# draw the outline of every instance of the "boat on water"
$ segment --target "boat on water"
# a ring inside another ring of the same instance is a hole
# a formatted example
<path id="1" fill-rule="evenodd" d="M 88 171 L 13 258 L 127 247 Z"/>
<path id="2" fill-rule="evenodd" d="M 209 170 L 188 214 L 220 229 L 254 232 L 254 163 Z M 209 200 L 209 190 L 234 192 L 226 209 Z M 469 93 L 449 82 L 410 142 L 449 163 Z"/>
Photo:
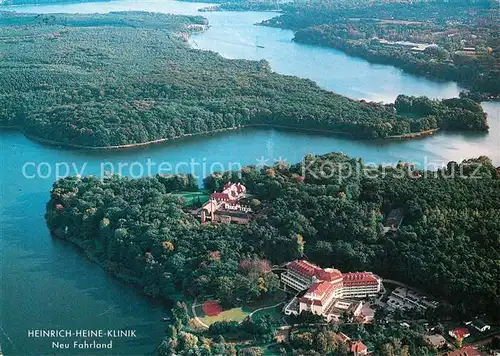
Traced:
<path id="1" fill-rule="evenodd" d="M 160 320 L 163 322 L 168 322 L 172 320 L 170 317 L 164 317 Z M 1 356 L 1 353 L 0 355 Z"/>
<path id="2" fill-rule="evenodd" d="M 265 47 L 261 45 L 257 45 L 257 48 L 265 48 Z"/>

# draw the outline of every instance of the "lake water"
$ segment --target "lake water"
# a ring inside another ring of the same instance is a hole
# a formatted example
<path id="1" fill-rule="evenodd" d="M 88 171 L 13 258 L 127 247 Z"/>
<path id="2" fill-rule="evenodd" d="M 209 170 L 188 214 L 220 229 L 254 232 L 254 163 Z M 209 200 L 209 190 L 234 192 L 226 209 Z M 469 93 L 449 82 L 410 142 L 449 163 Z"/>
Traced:
<path id="1" fill-rule="evenodd" d="M 159 302 L 154 302 L 144 297 L 134 288 L 124 284 L 109 276 L 98 266 L 88 261 L 76 249 L 64 242 L 50 237 L 46 228 L 43 215 L 57 166 L 63 175 L 66 171 L 62 162 L 70 165 L 71 173 L 96 174 L 122 165 L 122 173 L 130 175 L 141 175 L 140 167 L 165 162 L 175 168 L 179 162 L 195 162 L 199 176 L 213 168 L 228 168 L 235 163 L 243 165 L 286 159 L 290 162 L 299 162 L 305 153 L 321 154 L 333 151 L 340 151 L 372 163 L 394 163 L 399 160 L 412 161 L 422 166 L 430 163 L 441 164 L 449 160 L 459 160 L 484 154 L 500 165 L 500 103 L 484 103 L 484 108 L 489 114 L 490 134 L 457 134 L 441 133 L 431 137 L 406 141 L 355 141 L 342 138 L 286 131 L 248 129 L 200 137 L 193 137 L 153 146 L 122 151 L 92 152 L 62 149 L 41 145 L 14 131 L 0 132 L 0 282 L 0 343 L 6 355 L 32 355 L 55 354 L 48 339 L 28 338 L 28 329 L 136 329 L 138 338 L 134 339 L 116 339 L 112 352 L 78 352 L 85 355 L 94 354 L 132 355 L 151 353 L 164 335 L 165 325 L 159 321 L 169 310 Z M 408 75 L 390 66 L 372 65 L 362 60 L 349 57 L 337 51 L 292 43 L 292 31 L 253 26 L 257 22 L 275 15 L 271 13 L 206 13 L 212 26 L 206 33 L 194 36 L 191 41 L 193 46 L 216 51 L 229 58 L 268 59 L 274 71 L 313 79 L 325 88 L 353 97 L 381 101 L 392 101 L 400 92 L 438 97 L 456 96 L 460 90 L 455 83 L 438 83 Z M 122 1 L 99 3 L 10 7 L 19 12 L 83 12 L 88 13 L 127 10 L 138 10 L 193 14 L 203 4 L 158 1 Z M 27 179 L 23 173 L 23 166 L 27 177 L 33 175 L 37 166 L 46 178 Z M 186 165 L 179 165 L 179 171 L 186 171 Z"/>

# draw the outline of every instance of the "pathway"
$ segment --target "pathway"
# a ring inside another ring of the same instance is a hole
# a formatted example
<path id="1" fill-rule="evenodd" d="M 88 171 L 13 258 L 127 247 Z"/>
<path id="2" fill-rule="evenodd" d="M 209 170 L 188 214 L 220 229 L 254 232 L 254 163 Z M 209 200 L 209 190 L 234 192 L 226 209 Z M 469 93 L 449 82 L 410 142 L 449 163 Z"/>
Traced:
<path id="1" fill-rule="evenodd" d="M 203 327 L 207 329 L 210 327 L 202 321 L 197 315 L 196 310 L 195 311 L 197 304 L 197 298 L 195 298 L 191 306 L 191 310 L 194 318 L 197 323 Z"/>
<path id="2" fill-rule="evenodd" d="M 413 289 L 414 291 L 415 289 L 415 288 L 410 286 L 406 284 L 395 280 L 383 278 L 382 281 L 385 282 L 386 282 L 400 286 Z"/>
<path id="3" fill-rule="evenodd" d="M 271 306 L 263 307 L 257 309 L 251 312 L 247 317 L 247 318 L 251 319 L 253 315 L 254 314 L 260 311 L 274 308 L 278 307 L 280 305 L 285 303 L 287 301 L 283 301 L 279 303 Z"/>

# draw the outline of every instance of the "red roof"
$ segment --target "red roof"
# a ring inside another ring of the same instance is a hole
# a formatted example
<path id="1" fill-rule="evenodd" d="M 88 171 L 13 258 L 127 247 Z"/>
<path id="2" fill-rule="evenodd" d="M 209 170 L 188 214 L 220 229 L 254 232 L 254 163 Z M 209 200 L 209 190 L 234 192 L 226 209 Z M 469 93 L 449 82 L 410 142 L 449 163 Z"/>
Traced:
<path id="1" fill-rule="evenodd" d="M 471 346 L 466 346 L 458 350 L 452 351 L 442 354 L 444 356 L 482 356 L 482 355 L 478 350 Z"/>
<path id="2" fill-rule="evenodd" d="M 344 278 L 344 286 L 364 285 L 369 284 L 378 284 L 378 281 L 376 277 L 370 272 L 354 272 L 352 273 L 345 273 L 343 274 Z"/>
<path id="3" fill-rule="evenodd" d="M 353 353 L 359 353 L 366 352 L 367 350 L 367 346 L 360 341 L 355 341 L 351 343 L 351 346 L 350 351 Z"/>
<path id="4" fill-rule="evenodd" d="M 319 305 L 323 305 L 323 302 L 329 293 L 333 290 L 341 286 L 341 283 L 334 283 L 327 281 L 321 281 L 313 284 L 311 286 L 303 297 L 298 300 L 303 303 Z M 312 299 L 314 294 L 318 299 Z"/>
<path id="5" fill-rule="evenodd" d="M 320 267 L 309 262 L 305 260 L 297 260 L 289 263 L 288 262 L 287 268 L 290 269 L 299 274 L 310 278 L 317 276 L 323 271 Z"/>
<path id="6" fill-rule="evenodd" d="M 247 189 L 241 184 L 239 183 L 235 186 L 237 186 L 237 191 L 239 194 L 244 192 Z"/>
<path id="7" fill-rule="evenodd" d="M 345 343 L 346 342 L 350 340 L 350 338 L 346 335 L 344 333 L 341 333 L 337 334 L 337 337 L 340 341 Z"/>
<path id="8" fill-rule="evenodd" d="M 226 193 L 218 193 L 216 192 L 211 194 L 211 198 L 218 200 L 230 200 L 230 198 L 228 194 Z"/>
<path id="9" fill-rule="evenodd" d="M 224 184 L 224 188 L 222 189 L 226 190 L 232 188 L 233 186 L 236 187 L 236 192 L 239 194 L 243 193 L 246 189 L 245 186 L 240 183 L 234 184 L 236 183 L 227 182 L 229 183 Z"/>
<path id="10" fill-rule="evenodd" d="M 339 270 L 333 269 L 328 269 L 324 270 L 322 269 L 318 272 L 317 277 L 318 279 L 326 281 L 341 281 L 343 276 L 343 275 Z"/>
<path id="11" fill-rule="evenodd" d="M 331 290 L 334 285 L 328 282 L 319 282 L 311 285 L 311 286 L 308 290 L 306 295 L 309 294 L 314 294 L 321 298 L 322 298 Z"/>
<path id="12" fill-rule="evenodd" d="M 457 328 L 453 330 L 452 331 L 456 338 L 462 338 L 462 339 L 467 337 L 470 336 L 470 333 L 468 329 L 466 328 Z"/>
<path id="13" fill-rule="evenodd" d="M 318 266 L 311 263 L 305 260 L 295 260 L 297 261 L 290 262 L 287 266 L 287 268 L 292 270 L 299 274 L 310 278 L 315 277 L 321 281 L 329 281 L 333 282 L 336 281 L 340 282 L 342 279 L 342 274 L 339 270 L 333 269 L 323 269 Z"/>
<path id="14" fill-rule="evenodd" d="M 310 287 L 305 295 L 299 299 L 300 302 L 308 304 L 323 305 L 322 301 L 324 297 L 332 287 L 330 283 L 326 282 L 319 282 L 317 283 L 313 283 Z M 313 294 L 314 296 L 316 298 L 313 298 Z"/>

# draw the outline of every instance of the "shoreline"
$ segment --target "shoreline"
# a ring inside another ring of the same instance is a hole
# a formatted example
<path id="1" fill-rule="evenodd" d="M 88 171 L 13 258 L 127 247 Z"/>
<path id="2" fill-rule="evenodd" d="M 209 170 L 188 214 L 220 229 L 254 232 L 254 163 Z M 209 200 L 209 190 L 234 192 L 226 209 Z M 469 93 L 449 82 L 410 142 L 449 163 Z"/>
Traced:
<path id="1" fill-rule="evenodd" d="M 103 260 L 84 247 L 85 246 L 84 241 L 70 236 L 65 236 L 56 230 L 51 230 L 47 228 L 51 237 L 65 242 L 71 245 L 71 248 L 75 249 L 91 262 L 99 266 L 104 272 L 109 274 L 120 281 L 134 288 L 144 297 L 152 299 L 156 299 L 168 304 L 173 304 L 178 300 L 174 298 L 170 299 L 161 296 L 155 297 L 150 297 L 143 292 L 143 287 L 139 280 L 135 277 L 125 273 L 119 273 L 110 265 L 109 261 Z"/>
<path id="2" fill-rule="evenodd" d="M 285 27 L 274 26 L 262 23 L 259 23 L 260 26 L 283 29 L 294 31 L 294 37 L 292 41 L 299 44 L 306 45 L 315 46 L 323 48 L 327 48 L 339 51 L 350 57 L 364 60 L 371 64 L 378 65 L 392 66 L 393 67 L 402 70 L 404 73 L 418 77 L 424 78 L 439 83 L 446 83 L 448 82 L 455 83 L 465 91 L 470 91 L 471 83 L 449 79 L 429 74 L 424 74 L 411 70 L 407 68 L 393 63 L 387 62 L 394 57 L 385 57 L 384 60 L 373 60 L 365 55 L 366 54 L 355 55 L 349 52 L 355 47 L 346 44 L 346 47 L 332 45 L 330 44 L 324 44 L 317 42 L 313 42 L 298 40 L 295 37 L 296 30 L 292 30 Z M 481 97 L 481 102 L 490 102 L 500 101 L 500 95 L 496 96 L 481 92 L 477 92 Z"/>
<path id="3" fill-rule="evenodd" d="M 439 127 L 438 128 L 426 130 L 420 132 L 404 134 L 400 135 L 395 135 L 389 136 L 383 139 L 389 139 L 400 140 L 407 139 L 416 138 L 434 135 L 437 132 L 441 130 Z"/>
<path id="4" fill-rule="evenodd" d="M 117 150 L 122 149 L 144 147 L 148 146 L 167 142 L 193 136 L 205 135 L 239 129 L 241 127 L 233 127 L 231 128 L 214 130 L 191 134 L 186 134 L 181 136 L 177 136 L 170 138 L 162 138 L 154 140 L 143 142 L 119 145 L 107 146 L 89 146 L 74 144 L 67 143 L 63 143 L 56 141 L 36 136 L 22 131 L 23 135 L 29 139 L 40 143 L 49 145 L 54 146 L 58 146 L 62 148 L 74 149 L 89 150 L 93 150 L 97 151 L 102 150 Z"/>
<path id="5" fill-rule="evenodd" d="M 143 142 L 119 145 L 107 146 L 88 146 L 75 144 L 63 143 L 56 141 L 36 136 L 25 132 L 21 129 L 22 134 L 29 139 L 40 143 L 63 148 L 72 149 L 91 150 L 95 151 L 116 150 L 132 148 L 146 147 L 152 145 L 154 145 L 196 136 L 202 136 L 249 128 L 256 128 L 260 127 L 265 128 L 283 129 L 290 130 L 323 133 L 328 133 L 336 135 L 342 135 L 349 136 L 352 134 L 350 133 L 332 130 L 299 128 L 297 127 L 283 125 L 261 124 L 250 124 L 246 125 L 243 125 L 227 128 L 182 135 L 169 138 L 164 138 Z"/>
<path id="6" fill-rule="evenodd" d="M 23 135 L 29 139 L 42 144 L 68 149 L 72 149 L 96 151 L 117 150 L 121 150 L 133 148 L 145 147 L 196 136 L 206 136 L 214 134 L 250 128 L 257 128 L 280 129 L 292 131 L 317 133 L 320 134 L 330 134 L 340 136 L 348 137 L 353 140 L 400 140 L 416 138 L 434 135 L 441 128 L 432 129 L 423 131 L 398 135 L 394 135 L 381 138 L 357 138 L 352 136 L 352 133 L 334 130 L 305 128 L 284 125 L 264 124 L 248 124 L 228 128 L 189 134 L 168 138 L 164 138 L 143 142 L 109 146 L 88 146 L 68 143 L 64 143 L 36 136 L 25 132 L 22 128 L 17 126 L 5 127 L 0 126 L 0 130 L 4 129 L 8 130 L 19 129 Z"/>
<path id="7" fill-rule="evenodd" d="M 435 129 L 384 137 L 369 138 L 355 137 L 352 132 L 347 132 L 335 130 L 307 128 L 275 124 L 256 123 L 254 124 L 249 124 L 195 133 L 190 133 L 169 138 L 161 138 L 149 141 L 125 144 L 105 146 L 91 146 L 60 142 L 46 138 L 40 137 L 26 132 L 23 127 L 18 125 L 6 126 L 0 126 L 0 130 L 12 130 L 17 129 L 27 138 L 40 143 L 61 148 L 96 151 L 117 150 L 132 148 L 146 147 L 152 145 L 159 144 L 189 137 L 207 135 L 241 129 L 256 127 L 261 127 L 290 130 L 301 132 L 307 132 L 336 135 L 347 137 L 353 140 L 402 140 L 406 139 L 419 138 L 432 135 L 439 131 L 439 127 Z M 196 49 L 187 41 L 194 33 L 184 33 L 185 37 L 185 44 L 192 49 Z M 343 50 L 334 47 L 311 43 L 310 45 L 331 48 L 342 51 Z M 202 33 L 208 31 L 209 25 L 195 33 Z M 279 27 L 267 25 L 262 22 L 255 25 L 279 28 Z M 353 99 L 345 96 L 348 100 L 361 101 L 361 99 Z M 348 56 L 356 57 L 347 53 Z M 295 41 L 298 43 L 309 44 L 305 43 Z"/>

